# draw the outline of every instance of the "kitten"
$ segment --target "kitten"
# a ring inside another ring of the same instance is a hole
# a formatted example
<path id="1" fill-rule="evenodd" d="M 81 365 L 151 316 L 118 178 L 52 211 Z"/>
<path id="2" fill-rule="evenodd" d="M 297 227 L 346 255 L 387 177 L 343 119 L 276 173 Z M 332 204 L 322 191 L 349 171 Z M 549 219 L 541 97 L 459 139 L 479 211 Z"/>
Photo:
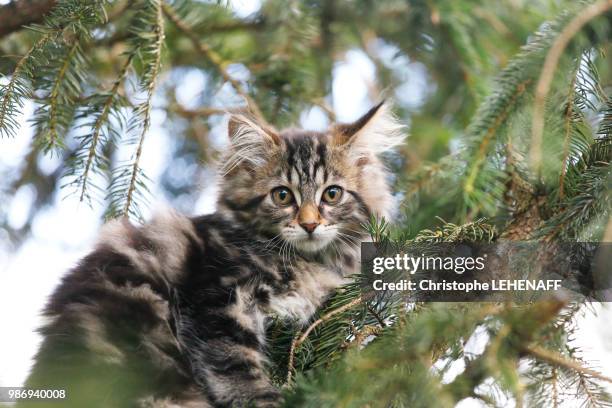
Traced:
<path id="1" fill-rule="evenodd" d="M 232 116 L 229 126 L 231 145 L 222 162 L 221 190 L 217 213 L 192 219 L 169 212 L 138 228 L 125 220 L 114 220 L 103 227 L 96 249 L 65 277 L 44 311 L 49 321 L 41 330 L 44 338 L 26 387 L 66 389 L 68 398 L 60 406 L 90 407 L 141 406 L 276 406 L 280 395 L 265 375 L 265 317 L 276 314 L 306 323 L 332 290 L 345 281 L 343 277 L 358 271 L 358 243 L 365 238 L 362 226 L 371 215 L 388 216 L 393 200 L 387 183 L 388 175 L 379 156 L 402 142 L 401 128 L 384 105 L 379 104 L 353 124 L 333 124 L 325 133 L 291 129 L 278 132 L 263 127 L 244 116 Z"/>

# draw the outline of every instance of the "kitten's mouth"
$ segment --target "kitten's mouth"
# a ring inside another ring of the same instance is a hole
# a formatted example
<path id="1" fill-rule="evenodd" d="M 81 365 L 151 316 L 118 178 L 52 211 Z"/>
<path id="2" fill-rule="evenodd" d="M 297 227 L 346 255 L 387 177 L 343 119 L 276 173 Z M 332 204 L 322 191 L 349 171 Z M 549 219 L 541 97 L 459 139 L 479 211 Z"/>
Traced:
<path id="1" fill-rule="evenodd" d="M 301 237 L 295 240 L 292 240 L 292 243 L 298 250 L 309 253 L 317 252 L 322 250 L 330 244 L 333 238 L 317 236 L 314 234 L 308 234 L 307 236 Z"/>
<path id="2" fill-rule="evenodd" d="M 282 238 L 294 247 L 297 251 L 305 253 L 313 253 L 321 251 L 333 242 L 337 237 L 335 231 L 326 229 L 320 231 L 317 229 L 311 233 L 295 228 L 282 230 Z"/>

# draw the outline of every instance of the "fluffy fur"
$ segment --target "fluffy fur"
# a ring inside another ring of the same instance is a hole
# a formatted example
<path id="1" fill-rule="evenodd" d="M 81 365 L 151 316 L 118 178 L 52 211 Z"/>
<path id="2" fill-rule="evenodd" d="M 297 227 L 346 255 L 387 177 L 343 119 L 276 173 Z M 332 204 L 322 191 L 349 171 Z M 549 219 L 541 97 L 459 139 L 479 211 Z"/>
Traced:
<path id="1" fill-rule="evenodd" d="M 357 271 L 358 243 L 365 238 L 361 226 L 373 214 L 387 216 L 392 202 L 385 169 L 379 156 L 402 142 L 401 129 L 386 107 L 379 105 L 353 124 L 332 126 L 327 132 L 310 132 L 294 129 L 279 132 L 261 127 L 244 115 L 230 118 L 230 147 L 223 161 L 221 191 L 216 214 L 191 219 L 168 211 L 140 228 L 124 220 L 112 221 L 104 227 L 94 251 L 66 276 L 44 311 L 50 322 L 40 330 L 45 337 L 26 385 L 30 387 L 67 389 L 68 398 L 60 406 L 199 406 L 276 406 L 280 395 L 265 375 L 265 323 L 268 316 L 275 314 L 306 323 L 334 288 L 341 284 L 346 275 Z"/>

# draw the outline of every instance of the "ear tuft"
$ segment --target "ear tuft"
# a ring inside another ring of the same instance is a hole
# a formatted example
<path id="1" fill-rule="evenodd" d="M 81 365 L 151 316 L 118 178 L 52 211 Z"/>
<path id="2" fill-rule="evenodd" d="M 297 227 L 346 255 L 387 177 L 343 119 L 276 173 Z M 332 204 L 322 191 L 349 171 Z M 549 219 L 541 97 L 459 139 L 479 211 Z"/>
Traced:
<path id="1" fill-rule="evenodd" d="M 244 163 L 257 167 L 265 164 L 267 156 L 278 147 L 281 143 L 280 137 L 275 130 L 257 124 L 255 120 L 245 115 L 235 114 L 229 117 L 228 128 L 228 134 L 230 141 L 230 146 L 222 167 L 223 174 L 227 174 L 236 167 Z"/>
<path id="2" fill-rule="evenodd" d="M 373 107 L 355 122 L 348 124 L 336 124 L 334 129 L 335 133 L 335 141 L 337 145 L 342 145 L 349 141 L 352 136 L 353 136 L 367 124 L 383 105 L 385 101 L 383 100 L 378 104 Z"/>
<path id="3" fill-rule="evenodd" d="M 258 124 L 256 120 L 245 114 L 232 114 L 229 119 L 228 124 L 228 134 L 230 141 L 234 142 L 236 136 L 242 135 L 245 131 L 250 132 L 252 131 L 264 138 L 270 139 L 275 145 L 280 145 L 280 137 L 277 131 L 268 127 Z"/>
<path id="4" fill-rule="evenodd" d="M 356 121 L 350 124 L 337 124 L 333 126 L 331 130 L 333 135 L 333 144 L 337 146 L 348 146 L 352 156 L 358 160 L 365 157 L 366 158 L 373 154 L 378 155 L 391 150 L 399 145 L 403 144 L 405 135 L 404 130 L 405 126 L 400 124 L 391 111 L 390 107 L 383 101 L 372 108 L 360 118 Z"/>

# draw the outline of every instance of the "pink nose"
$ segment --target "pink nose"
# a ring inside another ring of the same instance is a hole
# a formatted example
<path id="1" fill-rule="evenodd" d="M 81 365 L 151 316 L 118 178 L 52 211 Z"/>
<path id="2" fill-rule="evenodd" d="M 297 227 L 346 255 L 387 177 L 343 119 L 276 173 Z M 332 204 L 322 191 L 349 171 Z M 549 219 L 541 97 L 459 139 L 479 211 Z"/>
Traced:
<path id="1" fill-rule="evenodd" d="M 309 233 L 312 233 L 316 228 L 319 224 L 319 223 L 314 222 L 316 223 L 300 223 L 300 225 L 303 229 Z"/>

